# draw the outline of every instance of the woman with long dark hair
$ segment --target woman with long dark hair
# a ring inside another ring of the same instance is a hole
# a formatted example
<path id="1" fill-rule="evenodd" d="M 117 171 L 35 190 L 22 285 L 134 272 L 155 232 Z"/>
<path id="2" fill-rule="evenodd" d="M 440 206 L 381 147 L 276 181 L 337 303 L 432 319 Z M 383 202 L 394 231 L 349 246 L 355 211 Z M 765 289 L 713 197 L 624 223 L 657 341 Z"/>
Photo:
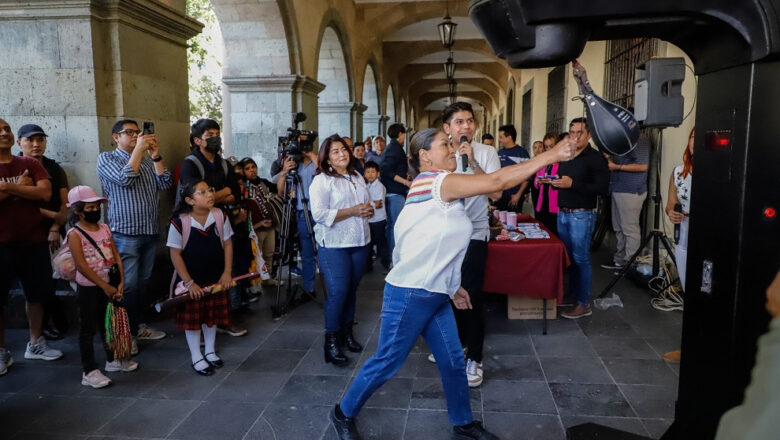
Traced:
<path id="1" fill-rule="evenodd" d="M 328 293 L 325 308 L 325 334 L 324 353 L 325 361 L 339 366 L 346 365 L 348 359 L 341 350 L 344 345 L 351 352 L 362 352 L 362 347 L 354 338 L 352 329 L 355 324 L 356 292 L 365 268 L 370 240 L 368 220 L 373 214 L 368 189 L 362 176 L 355 171 L 355 164 L 351 151 L 339 135 L 333 135 L 323 140 L 318 156 L 319 167 L 310 187 L 309 192 L 312 216 L 316 224 L 314 228 L 318 249 L 319 264 Z"/>
<path id="2" fill-rule="evenodd" d="M 489 194 L 514 187 L 525 181 L 541 168 L 549 164 L 570 159 L 574 151 L 573 143 L 563 142 L 551 150 L 519 164 L 502 168 L 492 174 L 452 174 L 456 168 L 455 149 L 445 133 L 436 129 L 426 129 L 415 134 L 410 143 L 410 166 L 420 172 L 412 184 L 403 209 L 395 225 L 396 246 L 393 255 L 393 268 L 386 277 L 379 340 L 376 354 L 367 361 L 339 404 L 332 411 L 331 418 L 341 440 L 360 438 L 354 419 L 369 397 L 401 368 L 418 337 L 422 335 L 430 347 L 441 375 L 450 419 L 456 437 L 464 439 L 497 439 L 472 418 L 464 357 L 450 301 L 459 309 L 471 308 L 468 292 L 460 286 L 460 270 L 471 236 L 472 224 L 465 210 L 463 199 L 482 194 Z"/>

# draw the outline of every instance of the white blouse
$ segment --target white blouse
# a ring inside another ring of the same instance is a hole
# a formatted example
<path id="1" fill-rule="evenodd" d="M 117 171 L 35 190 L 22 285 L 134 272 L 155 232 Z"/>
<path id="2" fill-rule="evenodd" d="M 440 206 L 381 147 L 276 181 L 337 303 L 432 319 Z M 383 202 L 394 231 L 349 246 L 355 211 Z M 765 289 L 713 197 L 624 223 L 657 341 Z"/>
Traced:
<path id="1" fill-rule="evenodd" d="M 369 202 L 369 193 L 364 179 L 356 173 L 339 177 L 334 177 L 323 174 L 316 175 L 309 189 L 310 207 L 313 219 L 317 223 L 314 227 L 315 239 L 319 246 L 331 248 L 341 248 L 365 246 L 370 243 L 370 231 L 367 218 L 353 216 L 337 222 L 335 220 L 338 210 L 352 207 L 358 204 Z"/>
<path id="2" fill-rule="evenodd" d="M 395 247 L 393 253 L 393 267 L 386 278 L 386 282 L 398 287 L 424 289 L 428 291 L 454 296 L 461 284 L 461 267 L 472 233 L 472 222 L 469 218 L 463 201 L 443 202 L 440 192 L 442 182 L 450 174 L 446 171 L 421 173 L 413 182 L 403 208 L 394 226 Z"/>

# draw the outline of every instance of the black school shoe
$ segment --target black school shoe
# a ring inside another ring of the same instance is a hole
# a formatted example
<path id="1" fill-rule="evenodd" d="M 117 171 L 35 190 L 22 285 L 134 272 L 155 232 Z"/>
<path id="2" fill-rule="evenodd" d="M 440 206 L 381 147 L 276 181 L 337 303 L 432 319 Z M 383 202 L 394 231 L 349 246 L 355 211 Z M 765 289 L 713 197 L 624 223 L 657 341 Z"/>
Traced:
<path id="1" fill-rule="evenodd" d="M 345 416 L 340 409 L 339 405 L 336 404 L 330 414 L 331 420 L 336 430 L 339 440 L 361 440 L 361 437 L 356 428 L 355 419 Z"/>
<path id="2" fill-rule="evenodd" d="M 474 439 L 477 440 L 499 440 L 498 437 L 484 429 L 481 421 L 474 421 L 467 425 L 453 427 L 453 439 L 462 440 Z"/>

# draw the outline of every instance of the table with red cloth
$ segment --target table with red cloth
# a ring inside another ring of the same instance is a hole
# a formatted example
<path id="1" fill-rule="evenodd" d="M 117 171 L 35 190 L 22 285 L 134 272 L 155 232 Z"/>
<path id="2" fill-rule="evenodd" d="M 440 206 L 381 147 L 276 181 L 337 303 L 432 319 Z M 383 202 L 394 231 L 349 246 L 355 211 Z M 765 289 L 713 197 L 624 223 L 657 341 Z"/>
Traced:
<path id="1" fill-rule="evenodd" d="M 559 305 L 563 300 L 563 271 L 571 264 L 563 242 L 532 217 L 518 213 L 518 223 L 525 223 L 532 222 L 536 223 L 550 235 L 550 239 L 525 239 L 515 242 L 510 240 L 502 241 L 489 241 L 483 290 L 487 292 L 526 296 L 544 299 L 556 299 Z"/>

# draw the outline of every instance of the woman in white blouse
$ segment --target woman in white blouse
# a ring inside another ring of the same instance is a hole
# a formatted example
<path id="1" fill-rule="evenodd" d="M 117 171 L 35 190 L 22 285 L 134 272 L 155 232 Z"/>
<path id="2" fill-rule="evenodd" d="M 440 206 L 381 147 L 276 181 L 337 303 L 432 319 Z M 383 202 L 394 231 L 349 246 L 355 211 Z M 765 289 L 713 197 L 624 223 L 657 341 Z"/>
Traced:
<path id="1" fill-rule="evenodd" d="M 325 308 L 325 336 L 324 351 L 325 361 L 343 366 L 349 361 L 342 351 L 343 345 L 351 352 L 361 352 L 363 347 L 354 339 L 353 332 L 357 288 L 364 272 L 370 240 L 368 220 L 373 214 L 367 186 L 362 176 L 355 171 L 351 151 L 337 134 L 324 139 L 319 151 L 319 167 L 309 190 L 311 212 L 315 223 L 314 230 L 318 248 L 319 265 L 327 288 L 327 298 Z"/>
<path id="2" fill-rule="evenodd" d="M 386 278 L 377 353 L 366 362 L 339 404 L 331 411 L 331 419 L 341 440 L 360 438 L 354 420 L 363 405 L 378 388 L 398 372 L 419 336 L 423 336 L 437 360 L 455 439 L 498 439 L 472 418 L 464 357 L 450 301 L 459 309 L 472 308 L 468 293 L 460 285 L 460 269 L 471 235 L 472 224 L 465 211 L 463 199 L 482 194 L 489 194 L 519 185 L 547 165 L 571 159 L 575 146 L 564 140 L 554 148 L 519 164 L 502 168 L 492 174 L 452 174 L 456 167 L 455 148 L 443 132 L 436 129 L 425 129 L 414 135 L 410 147 L 410 165 L 420 172 L 411 185 L 404 207 L 396 222 L 394 230 L 396 242 L 393 254 L 393 268 Z"/>

